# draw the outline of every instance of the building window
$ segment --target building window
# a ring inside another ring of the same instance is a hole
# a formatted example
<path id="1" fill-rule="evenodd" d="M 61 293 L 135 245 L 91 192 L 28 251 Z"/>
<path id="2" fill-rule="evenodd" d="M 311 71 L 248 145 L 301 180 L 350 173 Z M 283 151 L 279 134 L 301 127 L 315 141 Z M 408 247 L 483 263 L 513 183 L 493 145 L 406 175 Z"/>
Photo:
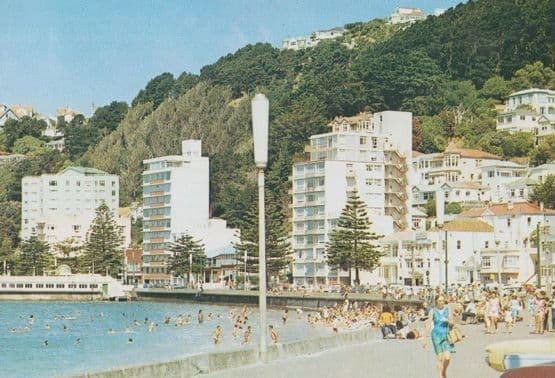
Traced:
<path id="1" fill-rule="evenodd" d="M 81 182 L 80 181 L 76 181 L 76 186 L 81 186 Z"/>
<path id="2" fill-rule="evenodd" d="M 359 140 L 360 145 L 366 145 L 367 141 L 367 138 L 365 137 L 360 137 Z"/>
<path id="3" fill-rule="evenodd" d="M 457 240 L 457 249 L 460 250 L 461 248 L 461 243 L 462 245 L 461 240 Z"/>
<path id="4" fill-rule="evenodd" d="M 73 225 L 72 228 L 73 226 L 73 231 L 75 232 L 79 232 L 80 230 L 80 225 Z"/>
<path id="5" fill-rule="evenodd" d="M 372 148 L 376 149 L 378 146 L 378 138 L 376 137 L 372 137 Z"/>
<path id="6" fill-rule="evenodd" d="M 487 249 L 489 248 L 489 241 L 485 241 L 484 244 L 484 248 Z"/>
<path id="7" fill-rule="evenodd" d="M 57 186 L 57 181 L 55 180 L 50 180 L 49 182 L 49 186 Z"/>
<path id="8" fill-rule="evenodd" d="M 531 224 L 531 217 L 527 217 L 527 225 L 530 226 Z"/>
<path id="9" fill-rule="evenodd" d="M 511 219 L 509 218 L 507 218 L 507 226 L 510 227 L 511 225 Z"/>
<path id="10" fill-rule="evenodd" d="M 482 258 L 482 268 L 491 268 L 491 257 L 487 256 L 483 257 Z"/>

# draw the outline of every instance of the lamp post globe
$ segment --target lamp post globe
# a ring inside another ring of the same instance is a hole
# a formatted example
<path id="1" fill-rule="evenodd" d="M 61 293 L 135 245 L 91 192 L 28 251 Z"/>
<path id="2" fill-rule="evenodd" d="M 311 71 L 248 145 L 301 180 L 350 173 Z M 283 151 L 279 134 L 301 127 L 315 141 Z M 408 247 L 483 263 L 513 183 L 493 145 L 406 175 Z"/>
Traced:
<path id="1" fill-rule="evenodd" d="M 262 169 L 266 168 L 268 160 L 268 135 L 269 113 L 269 102 L 265 95 L 260 93 L 255 95 L 251 103 L 252 107 L 253 141 L 254 139 L 254 158 L 256 166 Z"/>

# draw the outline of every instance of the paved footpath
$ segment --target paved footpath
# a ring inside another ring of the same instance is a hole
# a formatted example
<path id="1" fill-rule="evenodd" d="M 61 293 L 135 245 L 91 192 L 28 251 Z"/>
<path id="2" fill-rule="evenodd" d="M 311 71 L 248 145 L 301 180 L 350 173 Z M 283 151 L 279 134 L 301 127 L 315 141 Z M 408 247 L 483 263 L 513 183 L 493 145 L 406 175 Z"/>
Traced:
<path id="1" fill-rule="evenodd" d="M 426 378 L 437 377 L 436 358 L 430 341 L 425 350 L 419 341 L 407 340 L 384 340 L 377 336 L 376 340 L 362 344 L 335 349 L 317 354 L 263 364 L 259 364 L 213 373 L 208 377 L 230 378 L 235 377 L 245 378 L 272 377 L 282 377 L 286 378 L 299 377 L 337 378 L 342 377 L 383 377 Z M 452 361 L 448 371 L 449 378 L 490 378 L 499 377 L 500 373 L 488 367 L 485 362 L 485 347 L 492 342 L 535 337 L 555 337 L 555 333 L 547 333 L 543 336 L 529 334 L 528 320 L 526 317 L 523 322 L 519 322 L 511 334 L 502 333 L 504 325 L 500 325 L 499 333 L 495 335 L 484 335 L 484 324 L 474 325 L 461 325 L 461 331 L 468 336 L 456 346 L 456 352 L 452 356 Z"/>

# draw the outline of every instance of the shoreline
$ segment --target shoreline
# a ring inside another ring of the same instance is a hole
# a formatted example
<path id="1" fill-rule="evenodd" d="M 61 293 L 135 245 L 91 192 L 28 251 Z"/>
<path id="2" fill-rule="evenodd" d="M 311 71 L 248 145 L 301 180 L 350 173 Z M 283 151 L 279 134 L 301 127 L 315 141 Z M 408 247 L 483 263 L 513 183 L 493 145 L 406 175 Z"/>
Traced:
<path id="1" fill-rule="evenodd" d="M 156 376 L 171 377 L 188 377 L 209 374 L 230 369 L 253 366 L 260 363 L 267 363 L 299 357 L 313 355 L 347 346 L 352 346 L 378 340 L 378 331 L 372 327 L 356 330 L 346 331 L 338 334 L 269 345 L 265 356 L 260 356 L 257 347 L 239 348 L 218 352 L 211 352 L 192 355 L 168 361 L 123 367 L 70 376 L 74 378 L 121 378 L 125 377 L 148 378 Z"/>

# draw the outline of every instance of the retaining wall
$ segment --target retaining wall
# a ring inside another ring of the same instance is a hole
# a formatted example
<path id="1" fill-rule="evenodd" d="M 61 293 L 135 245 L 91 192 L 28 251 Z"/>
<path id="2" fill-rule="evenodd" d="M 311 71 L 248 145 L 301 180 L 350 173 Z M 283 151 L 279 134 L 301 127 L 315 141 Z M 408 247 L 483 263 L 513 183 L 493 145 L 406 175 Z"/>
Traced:
<path id="1" fill-rule="evenodd" d="M 258 351 L 254 348 L 202 354 L 178 360 L 124 368 L 115 369 L 110 371 L 81 375 L 80 378 L 148 378 L 155 377 L 182 378 L 195 376 L 221 370 L 235 368 L 249 365 L 264 361 L 268 362 L 281 359 L 289 359 L 304 355 L 308 355 L 343 346 L 362 343 L 379 338 L 376 329 L 366 329 L 341 333 L 326 337 L 269 345 L 267 353 L 264 359 L 260 358 Z"/>
<path id="2" fill-rule="evenodd" d="M 138 299 L 177 300 L 199 302 L 226 304 L 245 304 L 258 305 L 258 292 L 254 291 L 225 291 L 223 290 L 205 291 L 199 297 L 195 291 L 189 290 L 143 289 L 139 289 L 136 291 Z M 316 309 L 320 308 L 324 306 L 330 307 L 336 304 L 341 304 L 344 300 L 340 294 L 336 293 L 312 293 L 308 295 L 303 295 L 302 293 L 294 292 L 295 293 L 267 294 L 267 306 L 286 307 L 294 307 Z M 350 293 L 347 298 L 351 301 L 355 300 L 361 303 L 383 304 L 386 303 L 392 305 L 398 304 L 414 307 L 423 304 L 420 300 L 407 299 L 399 300 L 388 299 L 384 300 L 379 296 L 368 294 L 362 294 Z"/>

